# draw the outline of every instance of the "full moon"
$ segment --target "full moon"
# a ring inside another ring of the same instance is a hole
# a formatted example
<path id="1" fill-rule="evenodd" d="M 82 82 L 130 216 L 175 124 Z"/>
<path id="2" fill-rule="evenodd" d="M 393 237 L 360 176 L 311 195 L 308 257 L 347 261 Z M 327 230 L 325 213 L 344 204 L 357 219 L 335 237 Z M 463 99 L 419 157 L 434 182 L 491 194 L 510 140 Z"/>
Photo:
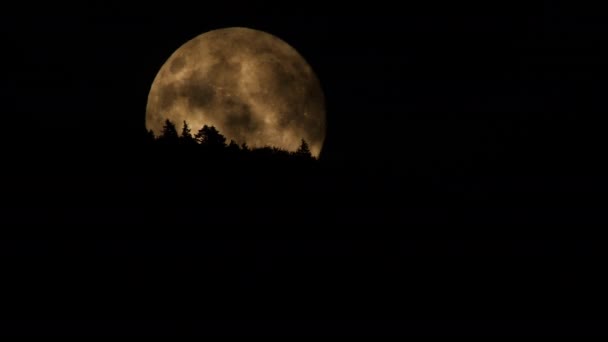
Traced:
<path id="1" fill-rule="evenodd" d="M 157 135 L 161 132 L 165 120 L 170 119 L 180 130 L 185 120 L 195 134 L 204 125 L 216 127 L 229 141 L 233 140 L 239 144 L 246 143 L 252 147 L 271 146 L 293 151 L 299 147 L 302 139 L 308 142 L 312 155 L 319 157 L 325 137 L 326 119 L 324 97 L 319 80 L 306 60 L 292 47 L 280 39 L 268 33 L 247 28 L 234 27 L 215 30 L 202 34 L 185 43 L 172 54 L 160 69 L 153 82 L 149 93 L 146 111 L 146 127 Z"/>

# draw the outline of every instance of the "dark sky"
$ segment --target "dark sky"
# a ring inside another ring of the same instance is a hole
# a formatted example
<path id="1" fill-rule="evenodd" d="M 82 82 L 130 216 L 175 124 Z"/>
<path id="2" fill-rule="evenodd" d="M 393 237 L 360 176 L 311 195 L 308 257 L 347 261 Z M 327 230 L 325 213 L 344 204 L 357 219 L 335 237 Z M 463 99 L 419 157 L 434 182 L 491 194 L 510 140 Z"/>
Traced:
<path id="1" fill-rule="evenodd" d="M 201 225 L 200 235 L 233 232 L 221 224 L 237 222 L 250 229 L 253 222 L 306 235 L 360 240 L 350 248 L 367 257 L 356 260 L 301 257 L 299 266 L 287 257 L 274 268 L 250 255 L 271 253 L 272 243 L 248 246 L 243 254 L 255 272 L 239 273 L 231 288 L 217 286 L 218 292 L 241 294 L 240 285 L 258 281 L 268 297 L 249 291 L 232 300 L 254 300 L 283 318 L 285 299 L 295 297 L 315 315 L 332 302 L 350 315 L 385 315 L 386 304 L 419 320 L 421 309 L 431 317 L 462 317 L 462 307 L 478 319 L 470 329 L 513 330 L 513 320 L 495 327 L 484 321 L 490 312 L 511 319 L 543 314 L 543 320 L 527 324 L 544 327 L 547 317 L 558 317 L 547 330 L 560 331 L 565 316 L 590 317 L 586 304 L 605 306 L 605 285 L 596 273 L 604 259 L 534 259 L 486 256 L 513 253 L 509 238 L 557 238 L 566 245 L 580 232 L 605 256 L 605 244 L 592 224 L 606 220 L 603 208 L 607 186 L 604 163 L 608 103 L 605 94 L 608 75 L 608 21 L 601 10 L 570 1 L 532 1 L 517 5 L 510 1 L 383 2 L 315 3 L 286 1 L 282 6 L 265 2 L 208 1 L 128 4 L 124 2 L 70 5 L 13 3 L 0 13 L 1 62 L 0 99 L 3 117 L 0 154 L 5 187 L 1 217 L 19 232 L 31 232 L 22 225 L 43 226 L 57 240 L 87 232 L 92 239 L 127 237 L 164 240 Z M 141 143 L 148 90 L 161 65 L 178 46 L 205 31 L 230 26 L 243 26 L 266 31 L 288 42 L 308 60 L 321 82 L 327 99 L 328 129 L 323 159 L 366 166 L 377 172 L 366 179 L 347 167 L 312 180 L 253 176 L 241 168 L 221 177 L 204 179 L 198 173 L 158 175 L 174 166 L 169 163 L 155 174 L 138 173 L 160 160 L 129 170 L 130 148 Z M 126 296 L 135 307 L 132 314 L 180 313 L 180 303 L 196 310 L 209 304 L 198 286 L 209 286 L 208 278 L 199 280 L 201 264 L 184 265 L 183 258 L 163 265 L 158 259 L 128 263 L 116 258 L 99 276 L 99 268 L 73 254 L 94 255 L 94 244 L 63 242 L 42 247 L 71 256 L 65 260 L 49 262 L 44 273 L 14 262 L 15 291 L 27 292 L 25 297 L 9 292 L 17 308 L 37 313 L 22 298 L 56 300 L 46 307 L 47 317 L 56 318 L 55 308 L 66 307 L 65 297 L 77 304 L 70 318 L 97 307 L 80 299 L 92 297 L 114 315 Z M 468 178 L 463 182 L 443 182 L 440 196 L 417 176 L 436 172 Z M 438 239 L 470 239 L 465 243 L 403 243 L 397 235 L 418 235 Z M 298 250 L 293 243 L 275 243 L 277 250 L 313 251 L 303 239 Z M 213 193 L 225 185 L 216 179 L 234 180 L 235 193 Z M 505 174 L 480 192 L 476 186 L 494 174 Z M 190 249 L 176 243 L 173 251 L 202 253 L 195 242 Z M 547 250 L 532 243 L 519 245 L 541 256 Z M 220 308 L 235 313 L 222 296 L 212 296 Z M 77 286 L 94 289 L 77 299 L 71 292 Z M 83 159 L 103 157 L 84 172 Z M 493 233 L 500 241 L 492 243 L 474 240 Z M 439 257 L 471 252 L 471 259 Z M 51 279 L 57 288 L 39 291 Z M 201 188 L 182 183 L 190 176 Z M 418 253 L 435 257 L 416 259 L 408 257 Z M 160 293 L 172 299 L 149 301 Z M 63 276 L 55 269 L 69 263 Z M 22 249 L 11 243 L 2 251 Z M 275 277 L 264 284 L 266 270 Z M 411 324 L 421 330 L 428 329 L 418 321 Z M 195 199 L 173 196 L 181 191 Z M 352 320 L 355 330 L 366 326 Z M 304 230 L 286 223 L 298 221 Z M 277 188 L 269 192 L 265 180 Z M 244 268 L 240 263 L 226 269 Z"/>
<path id="2" fill-rule="evenodd" d="M 316 70 L 326 93 L 329 128 L 325 153 L 328 158 L 399 160 L 405 151 L 441 160 L 495 157 L 532 150 L 543 155 L 567 153 L 578 155 L 567 149 L 595 150 L 602 142 L 603 114 L 606 108 L 602 80 L 606 78 L 606 21 L 592 7 L 545 1 L 526 5 L 474 3 L 443 5 L 404 4 L 376 6 L 349 5 L 336 12 L 319 5 L 305 4 L 279 7 L 265 3 L 248 4 L 163 6 L 109 5 L 31 6 L 4 12 L 2 23 L 5 66 L 3 101 L 11 123 L 31 127 L 46 134 L 53 129 L 50 140 L 67 139 L 70 133 L 101 137 L 109 134 L 118 145 L 131 143 L 143 128 L 147 93 L 157 71 L 172 52 L 187 40 L 210 29 L 231 26 L 244 26 L 267 31 L 280 37 L 296 48 Z"/>

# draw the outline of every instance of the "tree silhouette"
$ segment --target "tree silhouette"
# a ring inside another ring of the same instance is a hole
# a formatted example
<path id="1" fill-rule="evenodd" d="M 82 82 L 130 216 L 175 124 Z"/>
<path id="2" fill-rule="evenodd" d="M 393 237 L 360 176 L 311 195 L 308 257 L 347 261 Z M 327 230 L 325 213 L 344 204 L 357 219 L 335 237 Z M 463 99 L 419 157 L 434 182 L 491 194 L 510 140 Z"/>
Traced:
<path id="1" fill-rule="evenodd" d="M 198 132 L 195 137 L 198 142 L 202 145 L 214 149 L 221 149 L 226 147 L 226 139 L 214 126 L 210 126 L 204 125 Z"/>
<path id="2" fill-rule="evenodd" d="M 183 121 L 183 127 L 182 132 L 180 136 L 180 142 L 185 145 L 192 145 L 196 144 L 196 140 L 194 138 L 191 133 L 191 130 L 186 121 Z"/>
<path id="3" fill-rule="evenodd" d="M 312 161 L 317 160 L 312 155 L 308 144 L 303 138 L 300 145 L 296 151 L 290 151 L 277 147 L 273 146 L 251 147 L 245 142 L 239 145 L 235 140 L 230 140 L 229 144 L 226 143 L 226 137 L 219 132 L 214 126 L 205 125 L 193 136 L 190 127 L 186 121 L 183 121 L 183 127 L 179 135 L 175 124 L 167 118 L 159 135 L 157 137 L 152 130 L 147 130 L 144 136 L 147 143 L 157 144 L 160 146 L 200 146 L 200 149 L 194 149 L 189 152 L 198 151 L 203 158 L 212 157 L 215 161 L 217 157 L 246 161 L 287 161 L 291 160 Z"/>
<path id="4" fill-rule="evenodd" d="M 307 142 L 303 139 L 302 138 L 300 147 L 297 149 L 295 153 L 294 153 L 296 157 L 304 159 L 312 159 L 312 155 Z"/>
<path id="5" fill-rule="evenodd" d="M 176 144 L 179 140 L 179 138 L 175 124 L 168 119 L 166 119 L 163 127 L 162 132 L 159 138 L 159 141 L 163 143 L 170 144 Z"/>
<path id="6" fill-rule="evenodd" d="M 230 142 L 227 148 L 229 152 L 235 154 L 233 153 L 237 153 L 240 151 L 240 147 L 239 146 L 234 140 L 230 140 Z"/>
<path id="7" fill-rule="evenodd" d="M 150 144 L 154 142 L 156 139 L 154 132 L 150 129 L 148 130 L 146 130 L 145 137 L 145 142 L 146 144 Z"/>

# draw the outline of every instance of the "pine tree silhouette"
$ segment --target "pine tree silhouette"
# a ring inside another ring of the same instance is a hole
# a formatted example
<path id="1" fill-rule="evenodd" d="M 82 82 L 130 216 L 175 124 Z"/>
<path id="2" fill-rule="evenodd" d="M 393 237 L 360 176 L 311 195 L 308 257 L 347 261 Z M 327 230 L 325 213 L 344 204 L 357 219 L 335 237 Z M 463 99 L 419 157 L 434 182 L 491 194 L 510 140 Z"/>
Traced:
<path id="1" fill-rule="evenodd" d="M 297 149 L 295 153 L 294 153 L 296 157 L 304 159 L 311 159 L 313 158 L 307 142 L 303 139 L 302 138 L 300 147 Z"/>
<path id="2" fill-rule="evenodd" d="M 219 132 L 214 126 L 210 126 L 204 125 L 198 132 L 195 137 L 198 142 L 202 145 L 214 149 L 221 149 L 226 147 L 226 138 L 221 134 Z"/>
<path id="3" fill-rule="evenodd" d="M 196 144 L 196 140 L 194 138 L 191 133 L 191 130 L 189 126 L 186 121 L 183 121 L 183 125 L 182 132 L 180 136 L 180 142 L 185 145 L 192 145 Z"/>
<path id="4" fill-rule="evenodd" d="M 234 140 L 230 140 L 230 142 L 227 148 L 230 153 L 237 153 L 241 150 L 239 146 Z"/>
<path id="5" fill-rule="evenodd" d="M 148 130 L 146 130 L 145 137 L 145 142 L 146 144 L 150 144 L 154 142 L 156 139 L 154 132 L 150 129 Z"/>
<path id="6" fill-rule="evenodd" d="M 168 144 L 176 144 L 179 140 L 179 138 L 175 124 L 168 119 L 166 119 L 163 127 L 162 132 L 158 140 L 163 143 Z"/>

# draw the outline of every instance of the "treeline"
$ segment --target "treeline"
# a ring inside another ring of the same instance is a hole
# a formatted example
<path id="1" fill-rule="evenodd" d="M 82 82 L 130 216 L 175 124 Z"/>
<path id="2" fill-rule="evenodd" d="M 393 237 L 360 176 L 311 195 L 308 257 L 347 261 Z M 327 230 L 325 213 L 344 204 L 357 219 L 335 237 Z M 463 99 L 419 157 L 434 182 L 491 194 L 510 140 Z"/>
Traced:
<path id="1" fill-rule="evenodd" d="M 174 122 L 166 119 L 162 130 L 158 136 L 151 130 L 147 130 L 146 135 L 146 145 L 155 146 L 161 148 L 168 148 L 179 147 L 183 150 L 192 149 L 208 155 L 216 155 L 234 158 L 263 158 L 291 160 L 316 161 L 316 159 L 311 153 L 308 143 L 303 138 L 297 150 L 291 151 L 272 146 L 256 147 L 249 147 L 246 142 L 239 144 L 233 140 L 227 141 L 226 137 L 219 132 L 214 126 L 205 125 L 194 134 L 186 121 L 183 122 L 183 127 L 181 133 L 179 133 Z"/>

